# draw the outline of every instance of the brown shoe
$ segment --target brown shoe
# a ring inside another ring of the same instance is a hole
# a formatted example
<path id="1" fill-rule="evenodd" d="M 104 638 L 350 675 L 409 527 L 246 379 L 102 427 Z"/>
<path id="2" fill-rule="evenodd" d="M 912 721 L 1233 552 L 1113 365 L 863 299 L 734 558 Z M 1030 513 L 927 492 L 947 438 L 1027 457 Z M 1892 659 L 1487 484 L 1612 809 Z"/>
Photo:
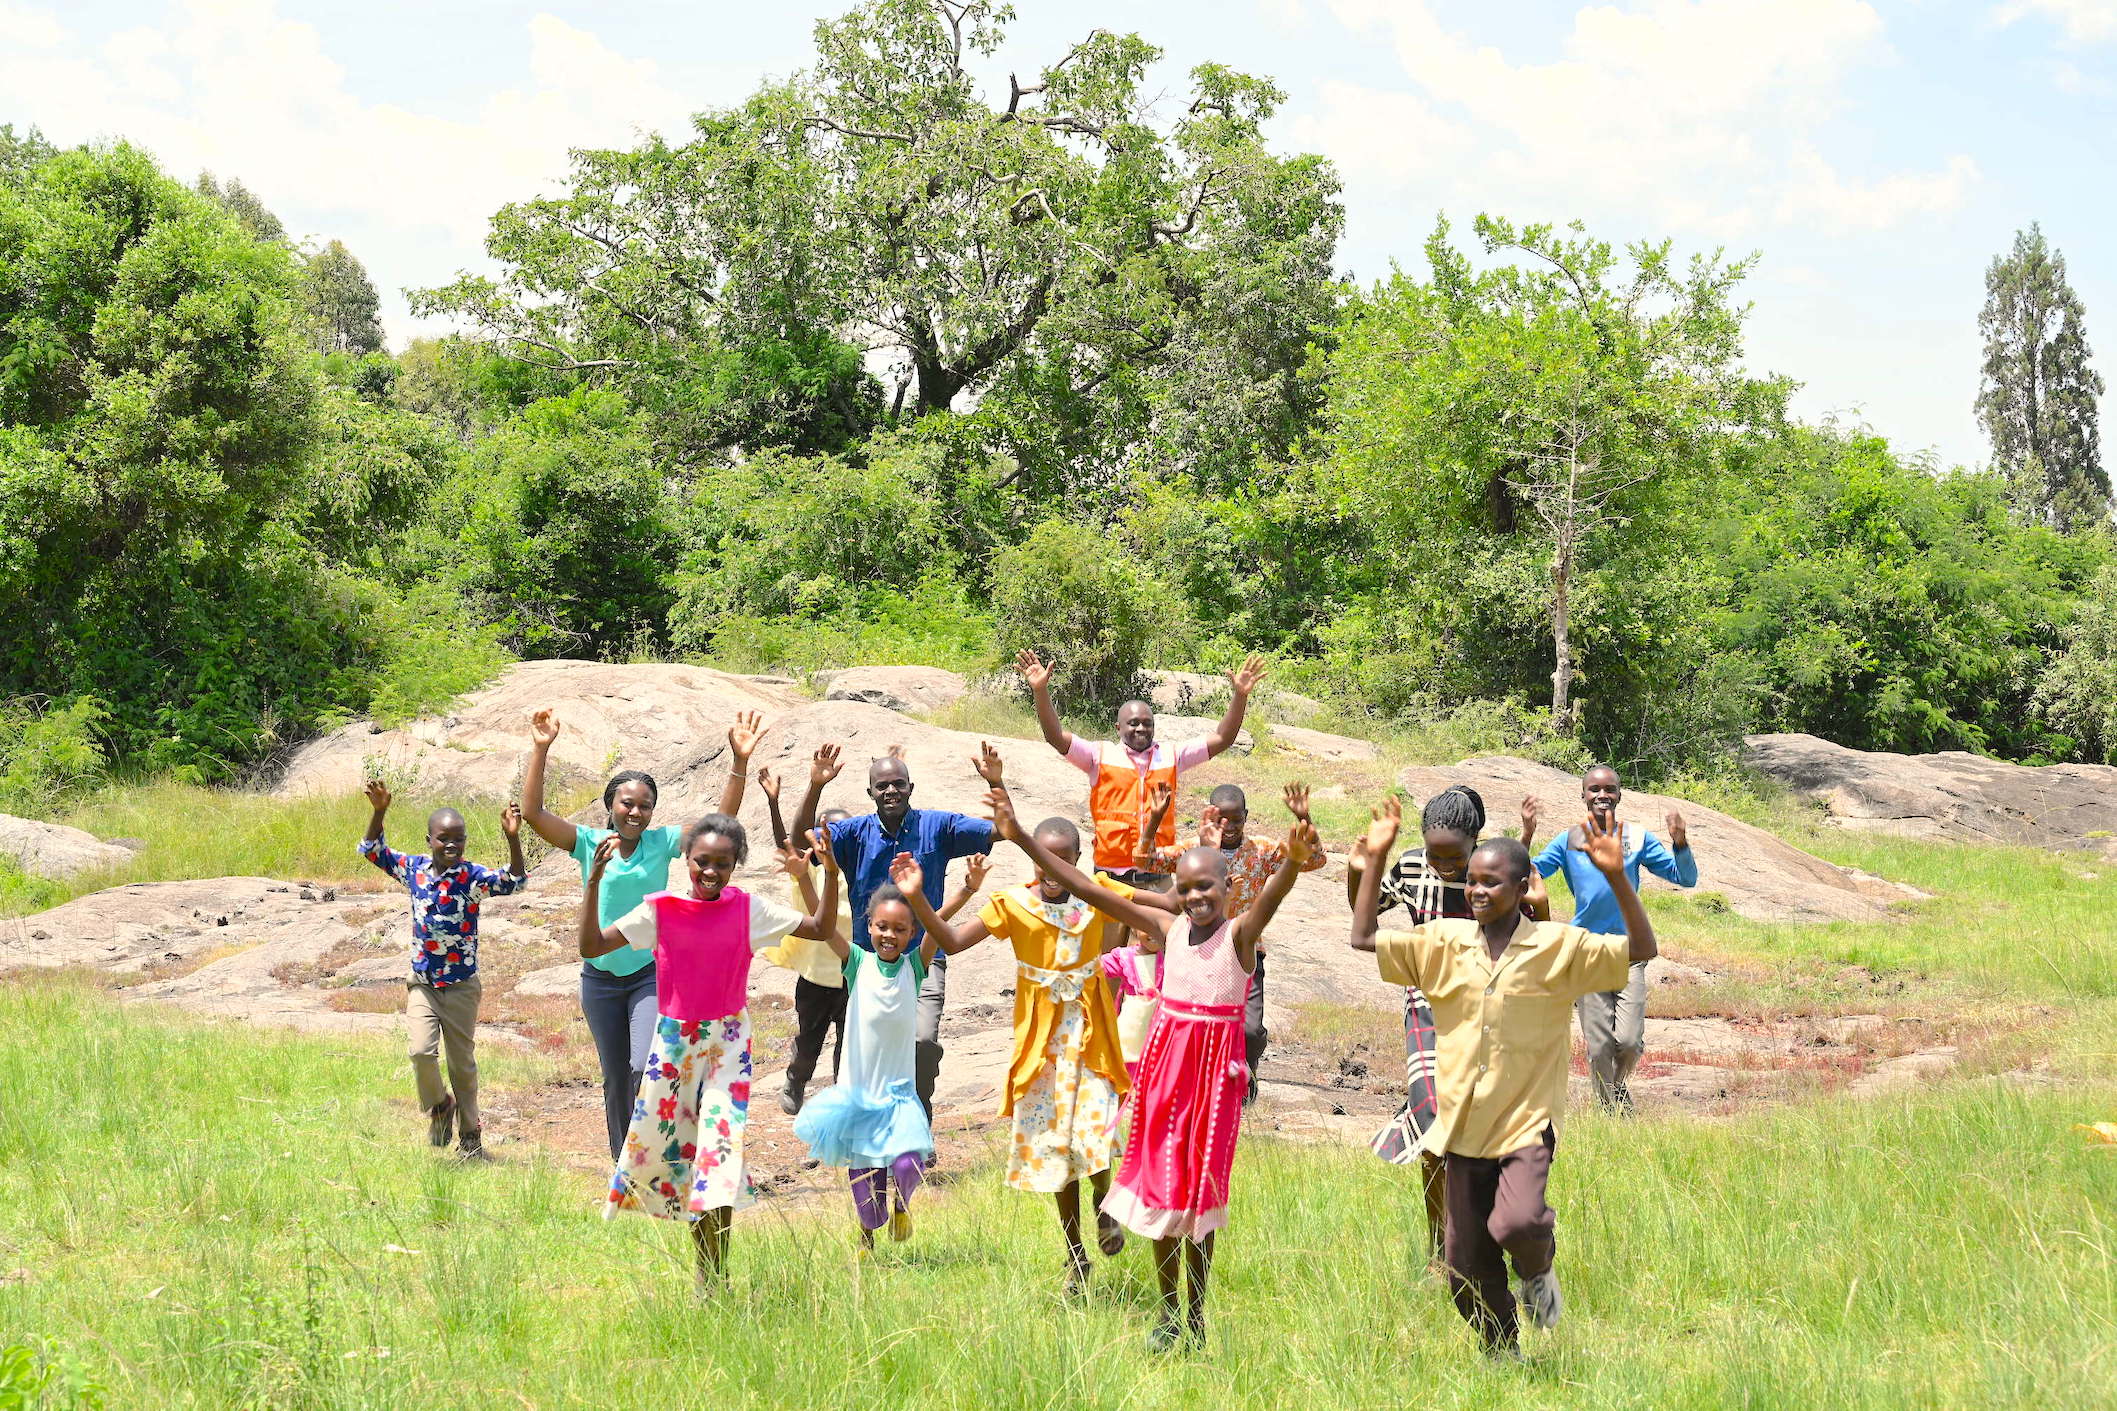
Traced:
<path id="1" fill-rule="evenodd" d="M 488 1161 L 492 1159 L 482 1145 L 482 1128 L 464 1128 L 460 1134 L 459 1154 L 460 1158 L 467 1161 Z"/>
<path id="2" fill-rule="evenodd" d="M 450 1094 L 440 1104 L 429 1110 L 429 1140 L 431 1145 L 438 1148 L 446 1148 L 450 1143 L 456 1111 L 455 1099 Z"/>

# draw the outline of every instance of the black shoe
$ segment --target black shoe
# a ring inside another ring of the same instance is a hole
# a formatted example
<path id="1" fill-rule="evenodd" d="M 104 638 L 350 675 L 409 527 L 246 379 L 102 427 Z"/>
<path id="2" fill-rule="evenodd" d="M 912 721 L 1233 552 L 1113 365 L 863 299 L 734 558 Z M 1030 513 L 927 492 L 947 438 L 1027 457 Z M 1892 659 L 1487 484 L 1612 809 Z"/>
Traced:
<path id="1" fill-rule="evenodd" d="M 783 1089 L 778 1099 L 781 1110 L 788 1116 L 797 1116 L 805 1103 L 805 1085 L 799 1085 L 789 1082 Z"/>
<path id="2" fill-rule="evenodd" d="M 455 1101 L 452 1095 L 445 1097 L 441 1104 L 429 1110 L 429 1144 L 438 1148 L 446 1148 L 451 1140 L 456 1113 Z"/>

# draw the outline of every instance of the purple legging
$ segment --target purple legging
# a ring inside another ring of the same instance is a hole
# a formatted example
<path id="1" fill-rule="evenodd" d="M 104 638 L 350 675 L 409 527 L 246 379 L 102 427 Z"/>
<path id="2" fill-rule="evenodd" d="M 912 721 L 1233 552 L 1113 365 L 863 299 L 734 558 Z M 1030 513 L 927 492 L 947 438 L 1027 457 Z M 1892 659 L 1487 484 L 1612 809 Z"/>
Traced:
<path id="1" fill-rule="evenodd" d="M 851 1168 L 849 1172 L 857 1219 L 864 1229 L 875 1230 L 887 1223 L 890 1215 L 890 1203 L 884 1188 L 884 1167 Z M 923 1160 L 917 1153 L 907 1153 L 896 1157 L 887 1170 L 899 1206 L 908 1207 L 911 1197 L 923 1178 Z"/>

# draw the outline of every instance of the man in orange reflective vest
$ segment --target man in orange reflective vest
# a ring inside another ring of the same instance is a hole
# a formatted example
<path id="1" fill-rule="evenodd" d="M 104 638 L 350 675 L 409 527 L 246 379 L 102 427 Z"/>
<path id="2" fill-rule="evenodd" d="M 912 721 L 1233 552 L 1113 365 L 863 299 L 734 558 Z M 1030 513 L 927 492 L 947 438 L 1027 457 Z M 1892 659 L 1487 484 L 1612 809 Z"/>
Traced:
<path id="1" fill-rule="evenodd" d="M 1181 774 L 1229 748 L 1239 736 L 1251 692 L 1266 673 L 1261 657 L 1251 656 L 1240 669 L 1225 673 L 1233 692 L 1224 716 L 1208 736 L 1171 747 L 1157 742 L 1154 710 L 1146 700 L 1127 701 L 1117 712 L 1117 740 L 1092 742 L 1068 732 L 1061 723 L 1048 689 L 1051 670 L 1033 651 L 1023 650 L 1017 658 L 1018 669 L 1031 688 L 1045 741 L 1089 776 L 1089 804 L 1094 830 L 1095 868 L 1132 885 L 1159 889 L 1166 878 L 1136 869 L 1142 831 L 1148 824 L 1156 784 L 1166 784 L 1174 791 Z M 1175 809 L 1162 820 L 1152 847 L 1170 847 L 1175 841 Z"/>

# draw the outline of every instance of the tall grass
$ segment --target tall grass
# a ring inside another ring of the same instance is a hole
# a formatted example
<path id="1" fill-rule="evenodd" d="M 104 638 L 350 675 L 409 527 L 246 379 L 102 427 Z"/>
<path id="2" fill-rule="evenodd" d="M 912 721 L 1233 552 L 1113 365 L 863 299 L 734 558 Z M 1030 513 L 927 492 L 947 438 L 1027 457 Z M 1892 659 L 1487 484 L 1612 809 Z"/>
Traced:
<path id="1" fill-rule="evenodd" d="M 1100 1269 L 1091 1298 L 1068 1306 L 1049 1202 L 1005 1191 L 991 1166 L 952 1170 L 920 1204 L 916 1239 L 858 1264 L 840 1198 L 809 1214 L 771 1202 L 737 1218 L 733 1288 L 703 1308 L 689 1299 L 682 1232 L 641 1220 L 601 1223 L 593 1181 L 531 1156 L 472 1169 L 419 1146 L 400 1056 L 384 1043 L 280 1036 L 180 1020 L 51 984 L 0 991 L 0 1337 L 83 1368 L 117 1406 L 324 1408 L 706 1406 L 1128 1407 L 1225 1406 L 2051 1407 L 2117 1400 L 2116 1160 L 2084 1149 L 2069 1126 L 2117 1106 L 2117 1087 L 2029 1092 L 1990 1082 L 1942 1086 L 1899 1101 L 1825 1103 L 1735 1123 L 1579 1118 L 1567 1129 L 1554 1181 L 1568 1317 L 1519 1370 L 1484 1366 L 1422 1264 L 1408 1179 L 1362 1152 L 1246 1138 L 1214 1279 L 1211 1341 L 1202 1353 L 1157 1361 L 1141 1348 L 1152 1280 L 1141 1248 Z M 520 1061 L 495 1053 L 489 1078 L 503 1092 Z"/>

